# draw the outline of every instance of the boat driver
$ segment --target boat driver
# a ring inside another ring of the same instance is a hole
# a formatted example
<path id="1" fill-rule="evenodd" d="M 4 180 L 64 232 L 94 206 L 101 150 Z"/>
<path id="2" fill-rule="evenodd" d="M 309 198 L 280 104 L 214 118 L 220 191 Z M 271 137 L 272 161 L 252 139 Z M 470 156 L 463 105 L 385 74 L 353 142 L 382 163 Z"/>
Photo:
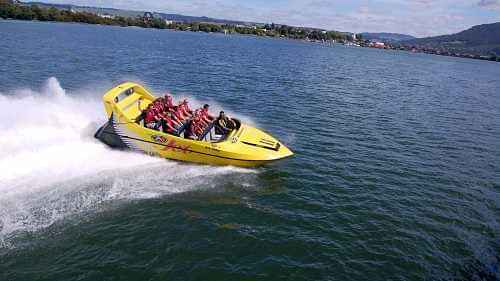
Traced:
<path id="1" fill-rule="evenodd" d="M 215 133 L 219 135 L 227 134 L 231 131 L 236 128 L 236 122 L 229 117 L 230 116 L 225 115 L 224 111 L 220 111 L 220 113 L 215 123 Z"/>

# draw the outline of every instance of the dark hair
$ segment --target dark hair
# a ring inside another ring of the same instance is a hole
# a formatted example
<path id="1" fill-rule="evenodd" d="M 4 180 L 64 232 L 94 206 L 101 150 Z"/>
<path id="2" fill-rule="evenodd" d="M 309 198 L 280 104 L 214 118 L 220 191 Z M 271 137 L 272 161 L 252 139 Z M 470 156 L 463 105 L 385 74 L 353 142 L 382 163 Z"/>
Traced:
<path id="1" fill-rule="evenodd" d="M 208 104 L 204 104 L 203 108 L 208 108 L 210 106 Z"/>
<path id="2" fill-rule="evenodd" d="M 222 114 L 224 114 L 224 111 L 220 111 L 219 115 Z"/>

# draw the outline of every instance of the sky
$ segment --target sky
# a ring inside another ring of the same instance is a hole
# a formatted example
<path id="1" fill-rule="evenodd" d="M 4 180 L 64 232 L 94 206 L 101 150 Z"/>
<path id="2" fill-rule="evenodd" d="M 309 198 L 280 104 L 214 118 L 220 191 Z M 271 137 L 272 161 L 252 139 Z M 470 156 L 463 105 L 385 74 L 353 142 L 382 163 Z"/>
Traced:
<path id="1" fill-rule="evenodd" d="M 408 34 L 419 37 L 456 33 L 478 24 L 500 22 L 500 0 L 232 0 L 129 0 L 46 0 L 46 2 L 117 8 L 160 12 L 248 21 L 267 23 L 271 22 L 290 25 L 322 28 L 332 30 L 355 32 L 388 32 Z"/>

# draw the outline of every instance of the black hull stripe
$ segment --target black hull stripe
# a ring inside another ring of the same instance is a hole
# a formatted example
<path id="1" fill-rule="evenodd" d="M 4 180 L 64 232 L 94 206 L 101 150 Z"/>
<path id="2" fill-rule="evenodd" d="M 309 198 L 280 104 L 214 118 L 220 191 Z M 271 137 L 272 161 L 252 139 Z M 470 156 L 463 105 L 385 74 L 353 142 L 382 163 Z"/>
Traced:
<path id="1" fill-rule="evenodd" d="M 172 148 L 191 152 L 205 155 L 220 158 L 239 161 L 254 162 L 269 162 L 274 160 L 251 160 L 234 158 L 215 155 L 207 153 L 195 151 L 188 149 L 183 149 L 176 146 L 173 146 L 165 144 L 154 142 L 136 138 L 131 137 L 118 134 L 104 130 L 103 129 L 102 133 L 119 136 L 119 137 L 124 138 L 140 141 L 142 142 L 154 144 Z"/>
<path id="2" fill-rule="evenodd" d="M 263 141 L 262 139 L 260 142 L 264 144 L 265 144 L 273 146 L 275 145 L 275 142 Z"/>
<path id="3" fill-rule="evenodd" d="M 244 144 L 253 146 L 265 149 L 276 151 L 278 151 L 279 147 L 270 147 L 261 145 L 248 142 L 242 141 L 243 144 L 244 142 Z"/>

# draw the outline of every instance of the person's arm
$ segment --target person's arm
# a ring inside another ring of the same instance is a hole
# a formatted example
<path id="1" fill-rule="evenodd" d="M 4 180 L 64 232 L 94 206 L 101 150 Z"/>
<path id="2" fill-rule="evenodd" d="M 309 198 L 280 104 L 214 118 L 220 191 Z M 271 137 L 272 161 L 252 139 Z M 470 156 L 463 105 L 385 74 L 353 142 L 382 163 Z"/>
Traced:
<path id="1" fill-rule="evenodd" d="M 166 125 L 171 132 L 175 132 L 177 130 L 175 128 L 171 126 L 168 122 L 165 122 Z"/>
<path id="2" fill-rule="evenodd" d="M 182 123 L 184 121 L 185 117 L 182 111 L 182 110 L 176 113 L 176 118 L 178 122 Z"/>
<path id="3" fill-rule="evenodd" d="M 203 117 L 202 117 L 200 118 L 198 123 L 201 125 L 205 126 L 209 124 L 205 121 Z"/>
<path id="4" fill-rule="evenodd" d="M 174 124 L 178 126 L 182 125 L 181 120 L 177 114 L 172 114 L 172 118 L 171 119 Z"/>
<path id="5" fill-rule="evenodd" d="M 222 119 L 218 119 L 216 122 L 218 128 L 223 135 L 227 134 L 229 130 L 228 129 L 226 126 L 228 124 L 224 124 Z"/>
<path id="6" fill-rule="evenodd" d="M 203 128 L 205 127 L 198 125 L 196 128 L 196 135 L 199 136 L 203 133 L 204 129 Z"/>
<path id="7" fill-rule="evenodd" d="M 211 116 L 207 114 L 208 115 L 204 115 L 202 119 L 207 125 L 214 120 L 210 118 L 212 117 Z"/>
<path id="8" fill-rule="evenodd" d="M 139 112 L 143 111 L 141 108 L 141 104 L 142 98 L 141 96 L 138 100 L 138 108 Z"/>
<path id="9" fill-rule="evenodd" d="M 182 112 L 185 117 L 187 118 L 191 117 L 191 115 L 187 108 L 185 107 L 184 106 Z"/>
<path id="10" fill-rule="evenodd" d="M 137 116 L 139 117 L 136 117 L 135 122 L 138 123 L 143 119 L 144 119 L 145 113 L 141 108 L 141 102 L 142 98 L 139 98 L 138 101 L 138 111 L 141 113 Z"/>
<path id="11" fill-rule="evenodd" d="M 146 111 L 145 110 L 141 112 L 138 117 L 135 118 L 135 121 L 138 125 L 143 119 L 144 121 L 144 119 L 146 115 Z"/>
<path id="12" fill-rule="evenodd" d="M 232 126 L 231 129 L 235 129 L 237 125 L 236 124 L 236 123 L 233 119 L 229 118 L 229 120 Z"/>
<path id="13" fill-rule="evenodd" d="M 182 126 L 182 123 L 177 120 L 174 118 L 173 117 L 172 121 L 174 124 L 174 125 L 178 126 Z"/>

